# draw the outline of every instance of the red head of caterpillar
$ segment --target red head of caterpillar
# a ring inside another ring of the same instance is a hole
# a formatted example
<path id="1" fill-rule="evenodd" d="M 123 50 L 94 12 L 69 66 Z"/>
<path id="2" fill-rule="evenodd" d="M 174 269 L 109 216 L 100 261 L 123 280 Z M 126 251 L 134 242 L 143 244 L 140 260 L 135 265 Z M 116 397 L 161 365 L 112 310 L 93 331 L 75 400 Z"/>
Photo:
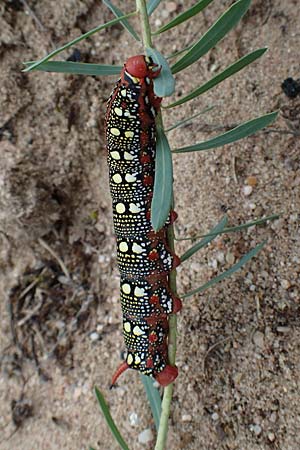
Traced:
<path id="1" fill-rule="evenodd" d="M 159 74 L 161 70 L 160 68 L 154 71 L 152 70 L 158 65 L 151 62 L 151 60 L 143 55 L 138 55 L 129 58 L 125 63 L 124 67 L 127 72 L 134 77 L 143 79 L 147 77 L 151 79 L 156 78 Z"/>

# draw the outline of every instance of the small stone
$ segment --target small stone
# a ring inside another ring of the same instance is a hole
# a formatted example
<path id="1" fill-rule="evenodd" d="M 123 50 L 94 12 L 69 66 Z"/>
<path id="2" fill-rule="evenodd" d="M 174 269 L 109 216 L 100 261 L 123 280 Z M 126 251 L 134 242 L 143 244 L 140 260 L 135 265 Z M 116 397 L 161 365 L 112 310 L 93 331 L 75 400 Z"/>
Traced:
<path id="1" fill-rule="evenodd" d="M 249 176 L 248 178 L 247 176 L 246 183 L 246 184 L 253 187 L 257 185 L 257 178 L 254 176 Z"/>
<path id="2" fill-rule="evenodd" d="M 225 257 L 224 253 L 222 252 L 218 252 L 216 256 L 217 259 L 219 263 L 224 263 Z"/>
<path id="3" fill-rule="evenodd" d="M 249 185 L 245 185 L 244 187 L 243 185 L 242 191 L 243 189 L 243 194 L 246 196 L 252 195 L 251 194 L 253 190 L 253 187 Z"/>
<path id="4" fill-rule="evenodd" d="M 67 277 L 62 275 L 58 277 L 58 281 L 62 284 L 67 285 L 69 285 L 71 280 Z"/>
<path id="5" fill-rule="evenodd" d="M 176 2 L 170 1 L 166 3 L 166 8 L 171 14 L 171 12 L 175 12 L 177 8 L 177 6 Z"/>
<path id="6" fill-rule="evenodd" d="M 181 419 L 182 419 L 183 422 L 191 422 L 192 420 L 192 416 L 189 414 L 183 414 Z"/>
<path id="7" fill-rule="evenodd" d="M 269 441 L 272 442 L 276 441 L 275 440 L 275 434 L 273 432 L 269 432 L 267 436 Z"/>
<path id="8" fill-rule="evenodd" d="M 94 342 L 98 340 L 99 340 L 100 336 L 96 331 L 95 331 L 91 333 L 90 336 L 91 341 Z"/>
<path id="9" fill-rule="evenodd" d="M 279 326 L 276 328 L 277 332 L 282 333 L 289 333 L 291 330 L 291 328 L 286 326 Z"/>
<path id="10" fill-rule="evenodd" d="M 259 436 L 261 434 L 262 430 L 261 426 L 256 424 L 254 425 L 250 425 L 250 430 L 257 436 Z"/>
<path id="11" fill-rule="evenodd" d="M 211 416 L 211 417 L 213 421 L 217 421 L 219 418 L 219 417 L 218 413 L 214 412 Z"/>
<path id="12" fill-rule="evenodd" d="M 287 280 L 283 279 L 281 282 L 281 287 L 286 290 L 290 288 L 291 287 L 291 283 Z"/>
<path id="13" fill-rule="evenodd" d="M 80 387 L 76 387 L 74 391 L 74 393 L 73 397 L 74 401 L 78 400 L 82 393 L 82 388 Z"/>
<path id="14" fill-rule="evenodd" d="M 228 252 L 226 255 L 226 260 L 229 264 L 233 264 L 235 260 L 235 257 L 233 253 Z"/>
<path id="15" fill-rule="evenodd" d="M 139 434 L 138 438 L 138 442 L 142 444 L 146 444 L 151 442 L 152 440 L 153 442 L 154 437 L 152 432 L 151 429 L 145 429 Z"/>
<path id="16" fill-rule="evenodd" d="M 211 262 L 211 266 L 213 269 L 217 269 L 218 263 L 217 259 L 213 259 Z"/>
<path id="17" fill-rule="evenodd" d="M 263 333 L 259 331 L 256 331 L 253 336 L 253 342 L 256 346 L 260 348 L 264 348 L 265 343 L 264 342 L 265 337 Z"/>
<path id="18" fill-rule="evenodd" d="M 255 425 L 253 428 L 253 430 L 256 436 L 257 434 L 257 437 L 260 433 L 261 435 L 262 429 L 260 425 Z"/>
<path id="19" fill-rule="evenodd" d="M 129 421 L 131 426 L 135 426 L 139 424 L 139 419 L 137 413 L 134 412 L 129 415 Z"/>

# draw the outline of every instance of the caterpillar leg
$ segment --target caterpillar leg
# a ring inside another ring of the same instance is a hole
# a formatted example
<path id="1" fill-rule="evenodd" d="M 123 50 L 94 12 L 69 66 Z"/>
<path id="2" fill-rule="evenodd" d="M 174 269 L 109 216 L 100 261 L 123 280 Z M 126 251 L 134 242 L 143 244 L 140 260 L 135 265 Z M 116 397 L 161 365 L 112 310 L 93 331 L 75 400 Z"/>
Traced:
<path id="1" fill-rule="evenodd" d="M 178 369 L 176 366 L 166 365 L 166 367 L 159 373 L 155 376 L 155 380 L 162 386 L 165 387 L 172 383 L 177 377 L 178 375 Z"/>
<path id="2" fill-rule="evenodd" d="M 155 380 L 163 387 L 165 387 L 172 383 L 177 378 L 178 374 L 178 369 L 176 366 L 166 365 L 164 369 L 161 372 L 154 376 Z M 125 360 L 118 368 L 113 375 L 111 384 L 110 389 L 112 389 L 120 375 L 129 368 L 129 366 Z"/>

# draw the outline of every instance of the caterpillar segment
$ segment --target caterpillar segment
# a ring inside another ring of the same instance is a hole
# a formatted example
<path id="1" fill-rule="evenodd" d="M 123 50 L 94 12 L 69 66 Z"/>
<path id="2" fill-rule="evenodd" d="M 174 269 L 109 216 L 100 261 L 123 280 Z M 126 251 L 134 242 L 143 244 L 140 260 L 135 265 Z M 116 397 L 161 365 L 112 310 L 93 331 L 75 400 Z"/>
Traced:
<path id="1" fill-rule="evenodd" d="M 159 75 L 160 71 L 150 58 L 139 55 L 128 59 L 121 72 L 121 76 L 108 101 L 106 117 L 106 139 L 113 212 L 113 218 L 117 244 L 117 258 L 120 275 L 120 294 L 123 317 L 123 332 L 127 353 L 126 359 L 117 370 L 112 379 L 112 386 L 121 374 L 129 368 L 135 369 L 144 374 L 154 377 L 162 386 L 166 386 L 175 380 L 178 374 L 178 367 L 169 365 L 167 352 L 168 316 L 179 311 L 182 306 L 181 301 L 169 288 L 169 272 L 180 264 L 180 260 L 169 248 L 167 236 L 168 226 L 176 220 L 177 214 L 172 210 L 164 227 L 156 233 L 152 228 L 150 211 L 155 177 L 156 136 L 155 118 L 160 108 L 161 99 L 155 96 L 153 89 L 153 79 Z"/>

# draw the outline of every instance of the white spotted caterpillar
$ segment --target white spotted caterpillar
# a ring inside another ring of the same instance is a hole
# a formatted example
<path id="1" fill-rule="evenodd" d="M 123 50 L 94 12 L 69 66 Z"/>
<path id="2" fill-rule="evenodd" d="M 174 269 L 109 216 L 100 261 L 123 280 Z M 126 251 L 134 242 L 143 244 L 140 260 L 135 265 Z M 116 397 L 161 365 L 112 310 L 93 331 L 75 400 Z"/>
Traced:
<path id="1" fill-rule="evenodd" d="M 161 99 L 155 96 L 153 89 L 153 80 L 160 72 L 150 58 L 139 55 L 128 59 L 121 72 L 121 76 L 108 101 L 106 117 L 106 138 L 111 192 L 113 208 L 113 218 L 117 244 L 117 257 L 120 274 L 120 293 L 123 316 L 123 332 L 127 353 L 126 359 L 116 371 L 112 380 L 112 386 L 121 373 L 128 368 L 133 368 L 146 375 L 152 376 L 163 386 L 167 386 L 177 377 L 178 369 L 168 363 L 167 348 L 168 324 L 168 316 L 179 311 L 181 307 L 181 300 L 172 293 L 169 287 L 169 272 L 180 263 L 179 258 L 170 251 L 167 238 L 167 227 L 177 218 L 172 211 L 167 222 L 157 233 L 152 229 L 150 211 L 155 175 L 156 131 L 155 118 L 160 107 Z"/>

